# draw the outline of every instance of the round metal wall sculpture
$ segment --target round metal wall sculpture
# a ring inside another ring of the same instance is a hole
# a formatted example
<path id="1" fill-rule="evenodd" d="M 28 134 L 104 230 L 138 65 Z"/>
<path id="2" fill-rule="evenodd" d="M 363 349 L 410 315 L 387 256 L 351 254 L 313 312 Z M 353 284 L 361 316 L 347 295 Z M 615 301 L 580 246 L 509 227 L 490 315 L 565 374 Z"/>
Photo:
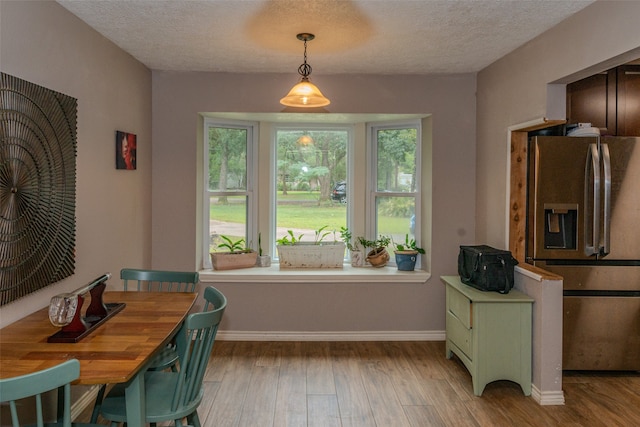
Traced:
<path id="1" fill-rule="evenodd" d="M 0 72 L 0 306 L 8 303 L 74 274 L 75 260 L 76 130 L 77 104 L 76 99 Z"/>

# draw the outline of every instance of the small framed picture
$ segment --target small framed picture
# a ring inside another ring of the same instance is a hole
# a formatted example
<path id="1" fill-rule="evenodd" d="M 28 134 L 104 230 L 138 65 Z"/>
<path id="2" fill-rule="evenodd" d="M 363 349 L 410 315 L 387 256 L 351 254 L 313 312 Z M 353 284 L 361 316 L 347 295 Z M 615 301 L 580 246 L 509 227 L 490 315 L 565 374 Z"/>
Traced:
<path id="1" fill-rule="evenodd" d="M 137 139 L 135 134 L 120 131 L 116 131 L 116 169 L 135 170 L 136 168 Z"/>

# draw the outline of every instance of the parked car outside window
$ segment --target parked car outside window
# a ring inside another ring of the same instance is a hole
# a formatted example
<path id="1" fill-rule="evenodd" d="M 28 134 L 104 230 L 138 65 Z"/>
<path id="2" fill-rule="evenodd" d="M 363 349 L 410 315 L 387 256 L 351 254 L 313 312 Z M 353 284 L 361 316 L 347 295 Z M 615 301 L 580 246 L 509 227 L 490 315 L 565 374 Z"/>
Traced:
<path id="1" fill-rule="evenodd" d="M 331 199 L 334 201 L 341 202 L 339 203 L 345 204 L 347 203 L 346 186 L 346 182 L 344 181 L 338 181 L 340 182 L 336 183 L 331 193 Z"/>

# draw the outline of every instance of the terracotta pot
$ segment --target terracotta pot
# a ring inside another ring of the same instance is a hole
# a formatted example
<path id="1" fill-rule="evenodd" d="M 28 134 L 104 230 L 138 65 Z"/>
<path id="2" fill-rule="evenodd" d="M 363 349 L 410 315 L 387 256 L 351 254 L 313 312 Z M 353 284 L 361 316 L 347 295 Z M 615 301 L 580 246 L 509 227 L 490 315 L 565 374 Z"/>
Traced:
<path id="1" fill-rule="evenodd" d="M 389 254 L 385 248 L 376 248 L 369 252 L 366 259 L 372 266 L 377 267 L 383 267 L 386 265 L 390 258 Z"/>
<path id="2" fill-rule="evenodd" d="M 223 252 L 211 252 L 211 257 L 212 265 L 214 270 L 226 270 L 252 267 L 256 265 L 257 256 L 257 252 L 254 251 L 250 252 L 235 253 Z"/>

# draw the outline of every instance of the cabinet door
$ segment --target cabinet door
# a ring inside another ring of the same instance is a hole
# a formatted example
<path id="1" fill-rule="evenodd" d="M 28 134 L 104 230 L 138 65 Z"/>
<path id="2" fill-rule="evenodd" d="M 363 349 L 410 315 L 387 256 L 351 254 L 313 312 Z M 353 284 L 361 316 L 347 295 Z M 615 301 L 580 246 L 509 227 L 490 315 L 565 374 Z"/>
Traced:
<path id="1" fill-rule="evenodd" d="M 617 68 L 618 101 L 617 122 L 617 136 L 640 136 L 640 65 L 625 65 Z"/>
<path id="2" fill-rule="evenodd" d="M 616 73 L 614 69 L 606 72 L 600 73 L 567 85 L 567 119 L 569 124 L 582 123 L 591 123 L 593 126 L 601 129 L 602 134 L 611 135 L 616 135 Z"/>

